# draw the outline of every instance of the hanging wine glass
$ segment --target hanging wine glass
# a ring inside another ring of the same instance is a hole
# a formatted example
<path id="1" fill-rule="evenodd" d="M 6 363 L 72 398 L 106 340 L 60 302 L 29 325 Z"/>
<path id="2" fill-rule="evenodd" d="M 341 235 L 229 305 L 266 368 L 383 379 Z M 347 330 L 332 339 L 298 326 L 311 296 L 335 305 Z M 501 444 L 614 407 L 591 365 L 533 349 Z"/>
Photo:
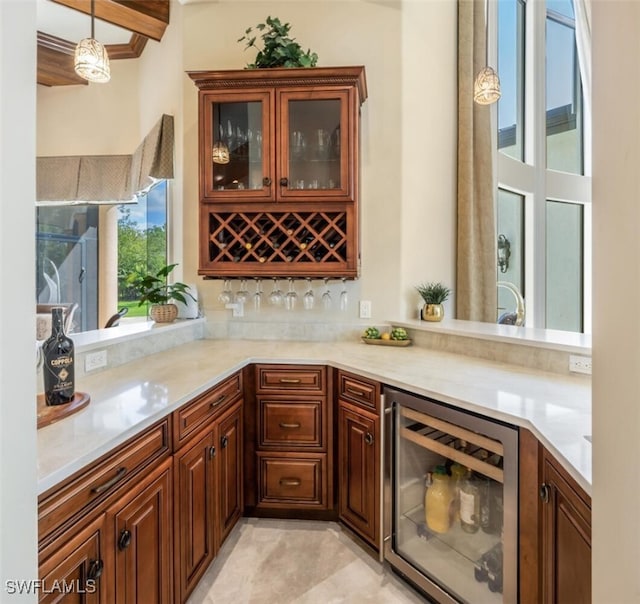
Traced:
<path id="1" fill-rule="evenodd" d="M 288 291 L 285 298 L 285 305 L 287 310 L 295 310 L 295 308 L 298 296 L 294 286 L 294 282 L 293 278 L 289 278 L 289 282 Z"/>
<path id="2" fill-rule="evenodd" d="M 236 302 L 244 305 L 248 301 L 250 293 L 247 289 L 246 279 L 242 279 L 240 283 L 240 289 L 236 292 L 235 297 Z"/>
<path id="3" fill-rule="evenodd" d="M 274 284 L 273 289 L 269 296 L 269 300 L 272 305 L 277 306 L 282 305 L 284 299 L 284 295 L 278 284 L 278 281 L 275 277 L 273 280 Z"/>
<path id="4" fill-rule="evenodd" d="M 325 290 L 322 296 L 322 300 L 323 306 L 325 310 L 330 310 L 332 303 L 331 295 L 328 282 L 328 278 L 324 279 Z"/>
<path id="5" fill-rule="evenodd" d="M 262 302 L 262 292 L 261 279 L 256 279 L 256 289 L 253 300 L 254 304 L 254 308 L 256 311 L 260 311 Z"/>
<path id="6" fill-rule="evenodd" d="M 348 292 L 346 286 L 346 278 L 342 278 L 342 290 L 340 294 L 340 310 L 344 312 L 347 310 L 348 304 Z"/>
<path id="7" fill-rule="evenodd" d="M 312 310 L 314 306 L 315 301 L 314 294 L 312 287 L 312 282 L 310 278 L 307 278 L 307 289 L 303 297 L 303 303 L 305 310 Z"/>
<path id="8" fill-rule="evenodd" d="M 218 300 L 223 304 L 227 304 L 233 302 L 233 293 L 230 286 L 230 282 L 228 279 L 224 281 L 223 290 L 218 296 Z"/>

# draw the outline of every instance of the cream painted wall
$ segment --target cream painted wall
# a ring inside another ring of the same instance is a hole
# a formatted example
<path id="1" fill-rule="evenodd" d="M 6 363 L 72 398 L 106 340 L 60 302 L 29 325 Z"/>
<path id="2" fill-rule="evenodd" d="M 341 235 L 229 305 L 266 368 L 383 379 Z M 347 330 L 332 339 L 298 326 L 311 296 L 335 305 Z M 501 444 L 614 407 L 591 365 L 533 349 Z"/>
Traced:
<path id="1" fill-rule="evenodd" d="M 593 602 L 600 604 L 623 604 L 640 602 L 640 518 L 640 484 L 638 466 L 640 451 L 640 328 L 635 312 L 640 304 L 640 274 L 638 270 L 640 217 L 640 71 L 638 60 L 640 54 L 640 3 L 635 0 L 593 0 L 593 238 L 593 443 Z M 623 306 L 611 309 L 611 292 L 624 291 Z"/>
<path id="2" fill-rule="evenodd" d="M 429 277 L 453 283 L 455 204 L 456 4 L 448 0 L 393 2 L 223 2 L 185 5 L 184 10 L 184 64 L 186 70 L 241 68 L 253 59 L 255 51 L 247 51 L 236 41 L 246 28 L 264 20 L 270 14 L 293 24 L 292 35 L 319 54 L 319 65 L 365 65 L 369 96 L 362 108 L 361 199 L 361 279 L 348 283 L 350 306 L 348 313 L 314 313 L 317 320 L 357 320 L 357 299 L 372 300 L 374 320 L 413 317 L 418 298 L 412 286 Z M 190 81 L 184 85 L 184 142 L 185 266 L 197 267 L 197 239 L 186 234 L 197 232 L 197 89 Z M 216 298 L 223 285 L 216 280 L 198 284 L 207 311 L 222 309 Z M 279 311 L 281 321 L 308 321 L 309 313 Z M 429 259 L 437 268 L 426 275 L 424 270 L 426 245 Z M 436 99 L 425 87 L 433 79 L 439 83 Z M 279 313 L 262 312 L 256 319 L 275 320 Z M 335 283 L 331 289 L 335 300 L 341 288 Z M 322 291 L 317 282 L 316 295 Z"/>
<path id="3" fill-rule="evenodd" d="M 35 306 L 29 302 L 35 300 L 35 281 L 33 275 L 35 260 L 34 206 L 35 192 L 35 90 L 36 64 L 35 41 L 36 21 L 35 0 L 6 0 L 0 3 L 0 156 L 0 338 L 3 343 L 0 368 L 0 602 L 37 602 L 36 594 L 10 595 L 7 582 L 22 579 L 37 579 L 37 503 L 36 480 L 36 390 L 34 376 Z"/>

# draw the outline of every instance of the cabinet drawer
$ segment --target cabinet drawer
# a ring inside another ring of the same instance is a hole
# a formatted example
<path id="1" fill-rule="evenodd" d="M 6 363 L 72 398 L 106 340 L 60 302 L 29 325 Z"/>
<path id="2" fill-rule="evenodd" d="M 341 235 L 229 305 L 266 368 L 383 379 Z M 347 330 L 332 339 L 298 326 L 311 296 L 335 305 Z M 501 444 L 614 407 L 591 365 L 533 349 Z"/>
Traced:
<path id="1" fill-rule="evenodd" d="M 258 507 L 286 508 L 294 505 L 298 508 L 307 508 L 314 509 L 326 508 L 326 454 L 310 455 L 281 456 L 258 453 L 259 481 Z"/>
<path id="2" fill-rule="evenodd" d="M 338 394 L 339 398 L 352 402 L 366 409 L 378 410 L 380 398 L 380 387 L 378 383 L 340 371 L 338 373 Z"/>
<path id="3" fill-rule="evenodd" d="M 238 372 L 220 384 L 207 391 L 175 412 L 173 416 L 173 424 L 176 447 L 180 446 L 189 436 L 211 419 L 230 406 L 242 392 L 242 374 Z"/>
<path id="4" fill-rule="evenodd" d="M 39 538 L 41 539 L 75 514 L 92 504 L 105 499 L 139 470 L 165 454 L 169 453 L 171 448 L 169 426 L 169 419 L 167 418 L 160 423 L 147 430 L 142 434 L 90 467 L 84 470 L 61 487 L 50 493 L 43 495 L 39 502 L 38 515 Z"/>
<path id="5" fill-rule="evenodd" d="M 301 392 L 325 392 L 326 374 L 324 367 L 259 366 L 259 364 L 256 368 L 257 375 L 256 384 L 258 392 L 290 391 Z"/>
<path id="6" fill-rule="evenodd" d="M 303 401 L 295 400 L 267 399 L 262 398 L 257 400 L 259 405 L 260 447 L 314 447 L 319 448 L 323 446 L 322 414 L 323 408 L 323 400 L 307 400 Z"/>

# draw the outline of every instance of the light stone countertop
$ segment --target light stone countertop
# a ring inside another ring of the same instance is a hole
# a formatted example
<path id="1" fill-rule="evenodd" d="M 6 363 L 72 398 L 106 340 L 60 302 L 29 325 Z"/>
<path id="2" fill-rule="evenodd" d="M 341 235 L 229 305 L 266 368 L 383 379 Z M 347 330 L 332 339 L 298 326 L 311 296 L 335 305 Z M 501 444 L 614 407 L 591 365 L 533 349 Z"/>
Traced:
<path id="1" fill-rule="evenodd" d="M 77 384 L 77 390 L 90 394 L 91 402 L 85 409 L 63 420 L 38 430 L 38 493 L 41 494 L 247 364 L 258 362 L 324 364 L 343 369 L 398 387 L 531 430 L 587 492 L 591 494 L 592 450 L 584 435 L 591 435 L 591 380 L 582 376 L 560 375 L 413 346 L 404 348 L 367 345 L 363 343 L 224 340 L 205 339 L 196 341 L 105 371 L 82 377 Z"/>

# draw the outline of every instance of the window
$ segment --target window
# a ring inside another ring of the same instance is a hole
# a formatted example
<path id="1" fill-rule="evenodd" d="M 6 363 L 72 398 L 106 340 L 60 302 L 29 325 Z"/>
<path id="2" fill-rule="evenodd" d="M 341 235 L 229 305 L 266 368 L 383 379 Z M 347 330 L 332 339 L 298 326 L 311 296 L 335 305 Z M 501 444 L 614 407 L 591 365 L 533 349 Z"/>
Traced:
<path id="1" fill-rule="evenodd" d="M 107 316 L 124 305 L 130 308 L 127 317 L 147 317 L 146 306 L 138 307 L 136 295 L 126 283 L 127 277 L 133 273 L 157 272 L 167 261 L 167 181 L 161 180 L 138 198 L 138 203 L 118 206 L 83 205 L 37 206 L 36 219 L 36 289 L 38 313 L 50 314 L 50 304 L 77 305 L 73 315 L 71 331 L 76 333 L 100 328 L 99 304 L 105 304 Z M 114 232 L 109 226 L 115 211 L 117 215 L 117 239 L 104 234 Z M 105 300 L 107 291 L 117 289 L 118 295 L 110 302 Z M 105 240 L 99 245 L 101 235 Z"/>
<path id="2" fill-rule="evenodd" d="M 585 115 L 576 41 L 573 0 L 497 0 L 497 45 L 498 67 L 503 93 L 497 107 L 498 155 L 497 238 L 502 234 L 508 239 L 510 255 L 507 269 L 497 267 L 498 280 L 515 285 L 525 298 L 526 326 L 582 332 L 590 332 L 590 310 L 591 192 L 587 119 Z M 498 289 L 498 317 L 514 305 L 507 293 Z"/>

